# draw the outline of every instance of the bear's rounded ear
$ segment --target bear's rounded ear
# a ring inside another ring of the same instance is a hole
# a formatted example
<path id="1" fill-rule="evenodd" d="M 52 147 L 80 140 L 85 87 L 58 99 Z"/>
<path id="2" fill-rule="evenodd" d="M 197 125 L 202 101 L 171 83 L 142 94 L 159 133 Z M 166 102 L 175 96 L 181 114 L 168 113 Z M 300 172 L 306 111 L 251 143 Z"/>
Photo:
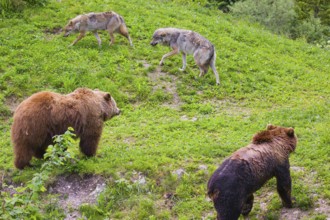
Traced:
<path id="1" fill-rule="evenodd" d="M 266 128 L 268 130 L 272 130 L 276 128 L 278 126 L 271 125 L 273 124 L 268 124 Z"/>
<path id="2" fill-rule="evenodd" d="M 110 93 L 106 93 L 104 97 L 106 101 L 110 101 L 111 99 L 111 97 Z"/>
<path id="3" fill-rule="evenodd" d="M 290 137 L 294 137 L 294 128 L 287 128 L 286 130 L 286 134 Z"/>

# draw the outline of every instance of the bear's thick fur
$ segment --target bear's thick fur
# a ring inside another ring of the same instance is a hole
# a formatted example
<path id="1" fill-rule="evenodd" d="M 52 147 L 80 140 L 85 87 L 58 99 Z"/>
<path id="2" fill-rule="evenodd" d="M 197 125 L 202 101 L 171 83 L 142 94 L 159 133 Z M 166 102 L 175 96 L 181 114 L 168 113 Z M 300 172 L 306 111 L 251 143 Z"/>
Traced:
<path id="1" fill-rule="evenodd" d="M 235 220 L 239 218 L 240 214 L 248 215 L 252 208 L 253 204 L 253 193 L 263 186 L 268 180 L 275 176 L 277 180 L 277 190 L 281 198 L 283 205 L 288 208 L 292 207 L 291 192 L 291 183 L 289 158 L 289 154 L 295 150 L 297 141 L 293 128 L 287 128 L 278 126 L 268 125 L 266 130 L 258 133 L 254 135 L 252 143 L 245 147 L 240 149 L 235 152 L 221 164 L 208 181 L 208 195 L 213 200 L 214 206 L 217 212 L 217 220 Z"/>
<path id="2" fill-rule="evenodd" d="M 63 134 L 69 127 L 73 127 L 75 133 L 80 139 L 80 150 L 87 156 L 91 156 L 95 155 L 100 137 L 102 132 L 104 121 L 111 119 L 114 116 L 120 114 L 120 109 L 117 108 L 115 100 L 111 97 L 109 93 L 85 88 L 80 88 L 67 95 L 62 95 L 57 93 L 44 91 L 34 94 L 22 102 L 17 108 L 14 114 L 13 124 L 11 128 L 11 137 L 14 149 L 15 158 L 14 163 L 17 168 L 22 169 L 28 165 L 33 156 L 38 158 L 42 158 L 47 148 L 52 142 L 52 136 Z"/>

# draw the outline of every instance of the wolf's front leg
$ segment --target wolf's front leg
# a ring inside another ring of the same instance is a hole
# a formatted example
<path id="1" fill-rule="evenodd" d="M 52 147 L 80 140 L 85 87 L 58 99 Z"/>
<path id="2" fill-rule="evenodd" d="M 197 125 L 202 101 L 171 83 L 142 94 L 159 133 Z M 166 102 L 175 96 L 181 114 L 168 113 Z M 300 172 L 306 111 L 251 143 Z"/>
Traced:
<path id="1" fill-rule="evenodd" d="M 164 61 L 166 58 L 174 55 L 179 53 L 179 49 L 177 48 L 172 48 L 174 49 L 170 52 L 164 55 L 163 56 L 159 64 L 160 66 L 163 65 Z"/>
<path id="2" fill-rule="evenodd" d="M 98 42 L 99 47 L 101 47 L 101 40 L 96 30 L 94 33 L 93 31 L 93 33 L 96 38 Z"/>
<path id="3" fill-rule="evenodd" d="M 85 36 L 86 32 L 80 32 L 80 33 L 76 40 L 71 44 L 68 46 L 73 46 L 74 45 Z"/>

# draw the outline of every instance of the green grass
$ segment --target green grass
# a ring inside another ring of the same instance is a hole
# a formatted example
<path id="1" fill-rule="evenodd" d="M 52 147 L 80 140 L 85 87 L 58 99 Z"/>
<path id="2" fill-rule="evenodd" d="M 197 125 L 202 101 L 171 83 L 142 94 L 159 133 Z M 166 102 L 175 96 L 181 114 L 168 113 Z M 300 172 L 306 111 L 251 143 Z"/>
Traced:
<path id="1" fill-rule="evenodd" d="M 193 4 L 187 5 L 163 1 L 140 0 L 124 1 L 105 0 L 101 1 L 78 1 L 69 0 L 61 2 L 52 1 L 43 8 L 29 9 L 0 21 L 0 174 L 16 182 L 26 183 L 41 167 L 42 161 L 33 160 L 34 167 L 20 172 L 13 168 L 13 154 L 10 139 L 10 126 L 12 122 L 12 109 L 25 98 L 38 91 L 46 90 L 68 93 L 79 87 L 89 87 L 111 92 L 124 114 L 106 123 L 96 158 L 84 158 L 76 148 L 75 153 L 79 161 L 75 169 L 80 173 L 93 173 L 103 175 L 108 181 L 107 190 L 100 196 L 98 204 L 83 205 L 79 211 L 92 219 L 103 219 L 107 217 L 114 219 L 200 219 L 213 212 L 208 218 L 214 219 L 215 214 L 212 203 L 206 200 L 206 182 L 220 163 L 235 150 L 248 144 L 255 133 L 265 128 L 268 123 L 295 127 L 299 140 L 296 152 L 290 158 L 291 166 L 304 168 L 300 171 L 292 170 L 293 194 L 296 198 L 296 207 L 309 212 L 309 218 L 323 219 L 322 214 L 314 212 L 318 198 L 330 201 L 330 140 L 329 135 L 330 111 L 330 53 L 301 41 L 294 41 L 269 33 L 257 25 L 234 19 L 229 15 Z M 217 68 L 220 75 L 221 86 L 215 86 L 215 78 L 211 70 L 204 78 L 198 78 L 198 68 L 190 55 L 187 59 L 188 63 L 187 70 L 182 73 L 177 69 L 181 66 L 181 56 L 170 57 L 160 69 L 169 76 L 153 81 L 147 74 L 154 74 L 162 55 L 169 51 L 167 47 L 149 45 L 154 29 L 169 26 L 194 30 L 205 36 L 215 45 L 217 53 Z M 67 47 L 77 36 L 64 37 L 45 31 L 64 26 L 76 14 L 98 11 L 113 10 L 122 15 L 127 23 L 134 47 L 130 47 L 128 41 L 120 35 L 116 35 L 116 44 L 108 47 L 109 35 L 101 31 L 102 47 L 98 47 L 95 37 L 90 33 L 73 47 Z M 269 219 L 277 219 L 280 213 L 281 205 L 276 189 L 275 181 L 270 181 L 257 195 L 273 192 L 267 203 L 267 211 L 262 211 L 256 201 L 250 218 L 255 219 L 263 216 Z M 165 89 L 165 82 L 175 88 L 182 105 L 173 108 L 168 105 L 173 95 Z M 139 172 L 145 177 L 146 183 L 142 185 L 133 182 L 132 178 Z M 167 193 L 173 193 L 171 209 L 163 197 Z M 179 169 L 184 169 L 184 174 L 180 179 L 174 172 Z M 154 90 L 157 83 L 162 85 Z M 208 168 L 201 169 L 201 164 Z M 146 68 L 143 63 L 151 65 Z"/>

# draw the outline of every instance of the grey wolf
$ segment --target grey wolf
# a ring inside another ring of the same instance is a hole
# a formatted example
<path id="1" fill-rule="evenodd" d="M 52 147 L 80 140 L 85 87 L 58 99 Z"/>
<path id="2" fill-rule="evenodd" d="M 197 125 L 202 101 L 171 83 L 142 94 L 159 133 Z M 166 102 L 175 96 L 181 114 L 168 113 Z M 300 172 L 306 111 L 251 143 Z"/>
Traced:
<path id="1" fill-rule="evenodd" d="M 64 37 L 68 36 L 72 33 L 80 33 L 77 38 L 70 46 L 74 45 L 85 36 L 87 31 L 91 31 L 95 36 L 98 42 L 99 46 L 101 46 L 101 40 L 97 32 L 99 30 L 107 30 L 110 36 L 110 45 L 115 42 L 114 33 L 118 33 L 122 35 L 128 39 L 131 46 L 133 46 L 129 33 L 123 18 L 118 14 L 112 11 L 107 12 L 95 13 L 94 12 L 86 14 L 79 15 L 69 21 L 67 25 L 64 28 Z"/>
<path id="2" fill-rule="evenodd" d="M 291 208 L 293 204 L 291 194 L 291 182 L 289 156 L 296 149 L 297 139 L 293 128 L 282 127 L 280 126 L 268 125 L 266 129 L 257 133 L 253 138 L 251 143 L 235 152 L 221 164 L 219 168 L 215 171 L 209 180 L 208 185 L 208 195 L 212 200 L 217 213 L 217 220 L 237 220 L 241 214 L 246 217 L 252 209 L 254 197 L 253 193 L 263 186 L 269 179 L 276 177 L 277 183 L 277 190 L 284 207 Z"/>
<path id="3" fill-rule="evenodd" d="M 214 46 L 205 38 L 199 34 L 193 31 L 174 28 L 160 28 L 155 31 L 152 38 L 153 38 L 150 44 L 153 46 L 157 45 L 159 43 L 163 45 L 171 47 L 172 51 L 164 55 L 163 56 L 159 64 L 159 65 L 163 65 L 165 59 L 181 52 L 182 56 L 183 66 L 179 70 L 184 71 L 186 67 L 186 54 L 193 54 L 196 63 L 199 67 L 200 71 L 199 77 L 205 75 L 210 66 L 216 78 L 216 84 L 219 85 L 220 83 L 219 76 L 215 66 L 216 54 Z"/>

